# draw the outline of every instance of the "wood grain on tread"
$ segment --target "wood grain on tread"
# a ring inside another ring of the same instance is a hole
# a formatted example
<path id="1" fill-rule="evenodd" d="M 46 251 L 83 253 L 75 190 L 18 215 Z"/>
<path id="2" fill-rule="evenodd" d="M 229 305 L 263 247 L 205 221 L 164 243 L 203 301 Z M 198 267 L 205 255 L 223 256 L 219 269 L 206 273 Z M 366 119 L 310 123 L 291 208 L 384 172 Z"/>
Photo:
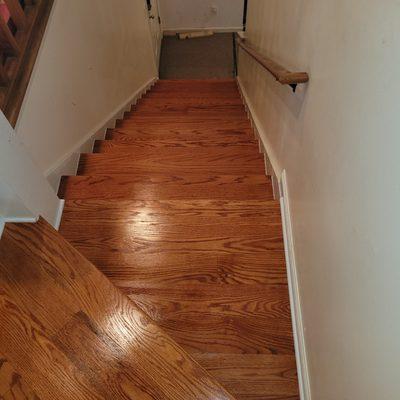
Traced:
<path id="1" fill-rule="evenodd" d="M 247 146 L 258 152 L 258 146 L 255 141 L 245 138 L 232 137 L 216 139 L 201 139 L 196 138 L 190 139 L 153 139 L 149 138 L 146 140 L 138 139 L 125 135 L 113 140 L 96 140 L 93 151 L 95 153 L 132 153 L 141 149 L 152 149 L 173 148 L 201 148 L 218 147 L 223 148 L 230 147 L 239 148 Z"/>
<path id="2" fill-rule="evenodd" d="M 222 111 L 210 113 L 193 113 L 189 114 L 180 112 L 174 113 L 165 113 L 161 112 L 157 113 L 143 111 L 139 113 L 133 113 L 127 116 L 122 122 L 122 126 L 142 125 L 145 124 L 150 127 L 158 125 L 165 126 L 187 126 L 190 124 L 197 126 L 206 127 L 209 123 L 218 127 L 227 125 L 230 126 L 236 125 L 249 127 L 248 126 L 247 116 L 244 110 L 241 112 L 234 111 L 229 113 Z M 119 127 L 121 123 L 117 123 L 117 127 Z"/>
<path id="3" fill-rule="evenodd" d="M 291 327 L 289 301 L 285 295 L 287 291 L 286 287 L 281 285 L 271 285 L 267 286 L 251 285 L 246 285 L 246 291 L 239 285 L 226 285 L 222 287 L 211 284 L 190 284 L 172 288 L 171 286 L 138 288 L 121 286 L 124 292 L 137 304 L 155 321 L 167 331 L 172 332 L 177 342 L 190 352 L 219 353 L 293 354 L 293 341 Z"/>
<path id="4" fill-rule="evenodd" d="M 197 226 L 213 224 L 217 225 L 221 224 L 238 226 L 255 224 L 267 227 L 274 224 L 281 227 L 280 203 L 276 201 L 250 200 L 133 200 L 110 201 L 104 200 L 81 200 L 71 201 L 67 200 L 65 204 L 62 223 L 64 227 L 79 224 L 109 224 L 117 226 L 121 224 L 134 223 L 189 225 Z"/>
<path id="5" fill-rule="evenodd" d="M 276 252 L 283 252 L 281 229 L 272 229 L 267 235 L 259 231 L 253 232 L 251 227 L 242 226 L 239 230 L 226 225 L 220 226 L 202 226 L 197 229 L 192 226 L 187 227 L 178 225 L 149 227 L 148 224 L 139 225 L 133 224 L 125 227 L 125 233 L 121 241 L 121 229 L 105 226 L 96 232 L 88 226 L 82 233 L 82 227 L 78 225 L 75 230 L 71 228 L 62 232 L 85 256 L 95 263 L 98 262 L 93 257 L 101 252 L 105 255 L 114 253 L 159 254 L 167 256 L 169 252 L 192 253 L 234 254 L 259 253 L 260 257 Z"/>
<path id="6" fill-rule="evenodd" d="M 162 174 L 196 173 L 203 172 L 206 174 L 226 174 L 230 175 L 239 174 L 256 174 L 262 172 L 264 165 L 263 157 L 252 149 L 245 148 L 235 151 L 235 148 L 225 148 L 221 150 L 207 149 L 187 149 L 175 148 L 171 149 L 159 149 L 156 153 L 152 150 L 142 149 L 138 149 L 133 158 L 131 154 L 117 154 L 113 153 L 109 154 L 82 154 L 78 169 L 78 175 L 113 174 L 120 174 L 149 173 Z"/>
<path id="7" fill-rule="evenodd" d="M 178 345 L 146 316 L 142 311 L 123 295 L 93 266 L 44 221 L 33 224 L 7 225 L 0 244 L 0 353 L 18 371 L 19 375 L 40 397 L 20 397 L 47 399 L 194 399 L 233 399 L 230 395 L 196 363 L 192 361 Z M 0 374 L 2 391 L 9 380 L 2 367 Z M 2 366 L 10 367 L 3 362 Z"/>
<path id="8" fill-rule="evenodd" d="M 193 356 L 240 400 L 299 400 L 284 247 L 279 201 L 274 200 L 271 178 L 265 175 L 265 166 L 234 80 L 184 81 L 158 81 L 151 91 L 107 133 L 106 140 L 95 142 L 94 153 L 81 156 L 79 176 L 63 178 L 59 193 L 66 201 L 60 232 L 148 316 L 173 337 L 175 341 Z"/>
<path id="9" fill-rule="evenodd" d="M 41 400 L 32 390 L 26 383 L 24 379 L 18 374 L 14 368 L 8 360 L 0 356 L 0 399 L 5 400 Z"/>
<path id="10" fill-rule="evenodd" d="M 168 116 L 173 115 L 180 116 L 201 115 L 206 117 L 219 115 L 222 116 L 233 115 L 245 117 L 246 116 L 243 104 L 211 104 L 212 109 L 210 111 L 210 105 L 206 104 L 190 104 L 187 101 L 187 104 L 172 104 L 156 105 L 139 103 L 139 104 L 133 107 L 133 111 L 126 116 L 128 118 L 138 112 L 142 115 Z"/>
<path id="11" fill-rule="evenodd" d="M 196 130 L 207 131 L 208 129 L 213 130 L 221 129 L 228 130 L 235 130 L 250 129 L 251 127 L 250 122 L 241 116 L 237 118 L 220 116 L 215 116 L 205 119 L 202 116 L 194 117 L 181 116 L 179 119 L 175 116 L 166 117 L 162 116 L 156 117 L 153 115 L 148 115 L 140 118 L 138 117 L 133 117 L 126 119 L 117 121 L 116 126 L 117 130 L 124 129 L 148 129 L 153 131 L 158 130 L 166 131 L 171 130 Z"/>
<path id="12" fill-rule="evenodd" d="M 247 198 L 253 200 L 273 200 L 272 186 L 268 186 L 270 178 L 263 175 L 202 175 L 196 174 L 174 175 L 134 175 L 120 174 L 116 175 L 77 176 L 63 177 L 60 187 L 59 196 L 66 199 L 121 199 L 140 200 L 207 199 L 239 200 Z"/>
<path id="13" fill-rule="evenodd" d="M 162 99 L 168 100 L 173 99 L 202 99 L 205 97 L 210 97 L 214 99 L 223 99 L 240 98 L 239 93 L 237 89 L 233 89 L 229 91 L 203 90 L 205 91 L 180 91 L 176 89 L 172 91 L 164 90 L 153 90 L 146 94 L 146 98 L 159 100 Z"/>
<path id="14" fill-rule="evenodd" d="M 247 140 L 255 141 L 246 123 L 246 126 L 224 129 L 220 127 L 210 127 L 202 128 L 195 126 L 192 128 L 182 128 L 178 129 L 174 127 L 167 128 L 162 126 L 157 127 L 153 126 L 152 127 L 144 126 L 140 127 L 134 126 L 130 128 L 120 128 L 112 130 L 108 130 L 106 137 L 109 140 L 134 141 L 160 140 L 165 141 L 172 140 L 174 144 L 177 141 L 213 141 L 224 140 L 228 141 Z"/>
<path id="15" fill-rule="evenodd" d="M 130 119 L 120 120 L 116 121 L 116 130 L 126 132 L 147 130 L 149 132 L 164 132 L 173 131 L 181 133 L 185 133 L 189 131 L 196 131 L 201 133 L 205 133 L 223 131 L 250 131 L 251 127 L 249 121 L 243 119 L 219 118 L 210 119 L 207 121 L 201 118 L 182 118 L 178 120 L 175 117 L 167 119 L 159 118 L 147 118 L 140 120 L 134 120 Z"/>
<path id="16" fill-rule="evenodd" d="M 224 98 L 218 97 L 211 97 L 207 96 L 201 97 L 166 98 L 148 97 L 146 96 L 138 101 L 138 103 L 133 107 L 137 107 L 136 110 L 147 108 L 163 110 L 167 107 L 178 107 L 180 108 L 186 106 L 204 106 L 211 107 L 216 106 L 235 105 L 239 105 L 243 108 L 243 103 L 240 97 L 233 96 Z"/>
<path id="17" fill-rule="evenodd" d="M 265 261 L 261 261 L 248 254 L 232 255 L 219 255 L 170 253 L 165 258 L 160 255 L 140 255 L 132 253 L 130 258 L 128 254 L 124 254 L 124 259 L 102 259 L 98 261 L 98 267 L 119 287 L 143 288 L 164 287 L 168 285 L 172 287 L 185 286 L 198 283 L 225 285 L 262 284 L 275 284 L 286 285 L 287 281 L 284 258 L 283 254 L 277 254 Z"/>
<path id="18" fill-rule="evenodd" d="M 217 379 L 239 400 L 300 400 L 298 389 L 295 357 L 291 355 L 286 356 L 241 354 L 193 354 L 194 358 L 208 371 Z"/>
<path id="19" fill-rule="evenodd" d="M 218 91 L 229 92 L 233 91 L 237 94 L 238 88 L 237 84 L 235 80 L 231 79 L 232 80 L 161 80 L 157 81 L 156 85 L 152 88 L 152 92 L 162 91 L 166 91 L 170 93 L 176 91 L 183 91 L 199 93 L 200 92 L 211 92 Z"/>

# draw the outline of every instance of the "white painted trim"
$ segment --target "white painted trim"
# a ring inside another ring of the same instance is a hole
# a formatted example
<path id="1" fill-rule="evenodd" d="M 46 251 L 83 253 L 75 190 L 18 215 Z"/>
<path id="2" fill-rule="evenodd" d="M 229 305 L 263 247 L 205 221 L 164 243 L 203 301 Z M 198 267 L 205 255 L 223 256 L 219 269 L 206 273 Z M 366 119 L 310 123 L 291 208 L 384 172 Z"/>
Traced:
<path id="1" fill-rule="evenodd" d="M 239 90 L 256 137 L 259 141 L 260 152 L 264 153 L 266 169 L 266 173 L 272 177 L 272 181 L 275 199 L 279 197 L 281 208 L 286 263 L 292 322 L 296 357 L 296 361 L 299 385 L 300 395 L 301 400 L 311 400 L 310 382 L 308 369 L 307 358 L 301 309 L 301 302 L 299 292 L 299 284 L 297 275 L 290 209 L 287 182 L 286 171 L 280 169 L 267 138 L 268 138 L 244 88 L 241 80 L 238 76 L 237 81 Z M 280 181 L 279 182 L 276 176 L 282 170 Z"/>
<path id="2" fill-rule="evenodd" d="M 295 256 L 289 200 L 286 172 L 287 171 L 283 170 L 280 182 L 280 200 L 285 250 L 286 262 L 291 311 L 294 339 L 299 387 L 301 400 L 311 400 L 310 382 L 308 369 L 307 356 L 304 334 L 304 329 L 302 320 L 301 301 L 299 291 L 299 286 Z"/>
<path id="3" fill-rule="evenodd" d="M 59 230 L 60 224 L 61 224 L 62 216 L 65 204 L 65 200 L 64 199 L 60 199 L 59 208 L 58 207 L 56 218 L 54 223 L 53 226 L 56 230 Z"/>
<path id="4" fill-rule="evenodd" d="M 215 33 L 230 33 L 234 32 L 241 31 L 243 30 L 243 26 L 238 26 L 240 27 L 213 27 L 191 28 L 172 28 L 164 29 L 163 31 L 163 35 L 166 36 L 173 36 L 177 34 L 178 33 L 191 32 L 195 32 L 207 30 L 208 31 L 212 31 Z"/>
<path id="5" fill-rule="evenodd" d="M 0 239 L 1 239 L 3 231 L 4 231 L 5 223 L 4 219 L 1 216 L 0 218 Z"/>
<path id="6" fill-rule="evenodd" d="M 35 223 L 39 220 L 39 216 L 33 216 L 31 217 L 0 217 L 0 238 L 6 223 Z M 62 216 L 63 211 L 65 203 L 65 200 L 61 199 L 60 198 L 58 208 L 56 213 L 55 220 L 51 223 L 53 227 L 57 230 L 58 230 L 61 222 Z"/>
<path id="7" fill-rule="evenodd" d="M 15 217 L 3 218 L 4 223 L 35 223 L 38 221 L 39 217 L 37 216 L 33 217 Z"/>
<path id="8" fill-rule="evenodd" d="M 101 122 L 90 132 L 72 148 L 67 151 L 65 155 L 58 160 L 48 169 L 44 173 L 46 177 L 57 193 L 60 180 L 63 175 L 75 175 L 76 173 L 79 161 L 79 157 L 82 152 L 88 152 L 92 151 L 95 140 L 100 139 L 104 139 L 107 128 L 114 128 L 117 120 L 123 118 L 124 113 L 130 109 L 132 105 L 136 103 L 154 84 L 158 79 L 158 77 L 153 77 L 138 89 L 116 108 Z"/>
<path id="9" fill-rule="evenodd" d="M 35 223 L 38 221 L 39 217 L 10 217 L 8 218 L 0 217 L 0 239 L 1 239 L 5 226 L 6 223 Z"/>
<path id="10" fill-rule="evenodd" d="M 275 156 L 271 145 L 268 140 L 268 136 L 264 130 L 260 120 L 258 118 L 253 105 L 245 89 L 242 81 L 240 77 L 237 77 L 237 81 L 239 89 L 246 107 L 248 110 L 253 126 L 257 132 L 259 140 L 261 140 L 263 147 L 272 167 L 273 170 L 276 176 L 279 176 L 282 170 Z"/>

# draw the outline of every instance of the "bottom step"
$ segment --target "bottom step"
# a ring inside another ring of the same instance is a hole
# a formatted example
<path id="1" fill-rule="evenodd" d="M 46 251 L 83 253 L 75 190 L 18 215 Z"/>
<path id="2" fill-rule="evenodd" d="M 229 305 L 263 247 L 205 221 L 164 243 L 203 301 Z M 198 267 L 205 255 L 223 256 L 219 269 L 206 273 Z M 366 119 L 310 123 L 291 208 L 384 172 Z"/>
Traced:
<path id="1" fill-rule="evenodd" d="M 0 398 L 51 399 L 146 399 L 210 399 L 233 399 L 220 385 L 197 364 L 166 334 L 159 328 L 132 302 L 114 287 L 102 274 L 51 227 L 43 219 L 35 224 L 7 225 L 0 243 Z"/>

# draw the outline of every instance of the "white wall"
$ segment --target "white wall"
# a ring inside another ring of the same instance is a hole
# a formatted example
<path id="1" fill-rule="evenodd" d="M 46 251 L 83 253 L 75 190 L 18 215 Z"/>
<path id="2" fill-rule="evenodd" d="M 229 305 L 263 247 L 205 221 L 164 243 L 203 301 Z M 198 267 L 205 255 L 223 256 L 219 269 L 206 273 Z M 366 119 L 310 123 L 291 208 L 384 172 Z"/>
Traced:
<path id="1" fill-rule="evenodd" d="M 166 31 L 183 31 L 207 28 L 217 30 L 235 31 L 242 29 L 243 20 L 244 0 L 159 0 L 161 19 L 162 17 L 163 29 Z"/>
<path id="2" fill-rule="evenodd" d="M 89 139 L 135 92 L 157 74 L 153 53 L 145 0 L 120 0 L 116 2 L 105 0 L 56 0 L 43 43 L 17 126 L 17 133 L 36 160 L 42 171 L 49 174 L 66 162 L 85 140 Z"/>
<path id="3" fill-rule="evenodd" d="M 283 168 L 287 171 L 300 290 L 302 302 L 313 399 L 318 400 L 393 400 L 400 397 L 400 320 L 398 316 L 400 305 L 400 103 L 399 99 L 400 79 L 400 3 L 396 0 L 375 1 L 319 0 L 249 0 L 248 41 L 260 48 L 262 52 L 291 69 L 304 70 L 310 72 L 311 82 L 293 95 L 290 88 L 281 86 L 245 54 L 240 54 L 239 77 L 261 122 L 263 139 L 278 176 Z"/>
<path id="4" fill-rule="evenodd" d="M 60 220 L 63 202 L 59 200 L 55 192 L 51 187 L 43 174 L 38 167 L 32 160 L 28 152 L 15 133 L 2 112 L 0 112 L 0 235 L 1 237 L 2 226 L 4 222 L 33 222 L 37 217 L 42 216 L 57 229 Z"/>

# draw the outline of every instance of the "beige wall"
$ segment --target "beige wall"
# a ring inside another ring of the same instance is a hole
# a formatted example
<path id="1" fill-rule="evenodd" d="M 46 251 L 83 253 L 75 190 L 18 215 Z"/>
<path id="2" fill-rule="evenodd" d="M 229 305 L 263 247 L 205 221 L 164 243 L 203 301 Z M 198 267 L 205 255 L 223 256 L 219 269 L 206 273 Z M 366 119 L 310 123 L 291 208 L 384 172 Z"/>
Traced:
<path id="1" fill-rule="evenodd" d="M 38 167 L 32 160 L 24 145 L 20 143 L 19 139 L 2 112 L 0 112 L 0 235 L 1 237 L 2 226 L 4 222 L 32 222 L 40 215 L 57 228 L 59 224 L 64 201 L 59 200 L 56 194 L 49 184 L 45 177 Z"/>
<path id="2" fill-rule="evenodd" d="M 17 126 L 17 133 L 44 172 L 48 172 L 55 168 L 100 124 L 119 107 L 139 88 L 157 74 L 153 53 L 146 8 L 144 0 L 56 0 L 52 15 Z"/>
<path id="3" fill-rule="evenodd" d="M 247 37 L 265 53 L 289 68 L 309 71 L 312 81 L 294 95 L 289 88 L 280 86 L 245 54 L 240 56 L 240 77 L 263 128 L 262 134 L 278 176 L 283 168 L 287 170 L 297 263 L 313 398 L 317 400 L 393 400 L 400 397 L 400 321 L 399 317 L 400 299 L 400 100 L 400 3 L 396 0 L 250 0 Z"/>

